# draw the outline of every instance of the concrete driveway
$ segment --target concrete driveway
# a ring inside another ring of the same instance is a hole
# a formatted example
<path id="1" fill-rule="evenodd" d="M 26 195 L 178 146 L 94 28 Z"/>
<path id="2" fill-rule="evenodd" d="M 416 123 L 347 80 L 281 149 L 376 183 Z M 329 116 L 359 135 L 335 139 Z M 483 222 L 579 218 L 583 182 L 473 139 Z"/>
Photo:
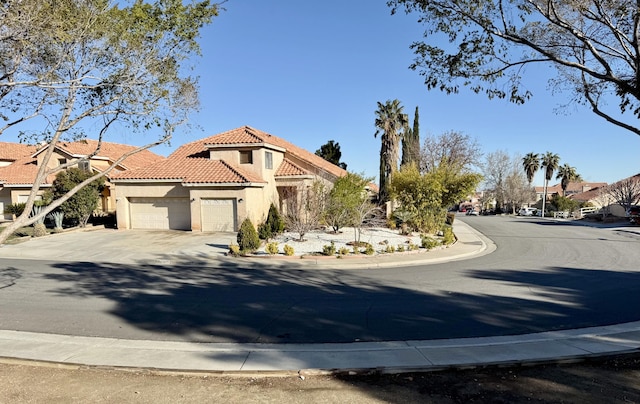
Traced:
<path id="1" fill-rule="evenodd" d="M 59 234 L 54 234 L 39 238 L 25 238 L 22 242 L 0 246 L 0 258 L 14 258 L 65 261 L 86 261 L 93 262 L 167 264 L 178 256 L 199 259 L 221 256 L 228 251 L 228 245 L 236 241 L 236 233 L 200 233 L 184 231 L 146 230 L 120 230 L 97 228 L 75 230 Z"/>

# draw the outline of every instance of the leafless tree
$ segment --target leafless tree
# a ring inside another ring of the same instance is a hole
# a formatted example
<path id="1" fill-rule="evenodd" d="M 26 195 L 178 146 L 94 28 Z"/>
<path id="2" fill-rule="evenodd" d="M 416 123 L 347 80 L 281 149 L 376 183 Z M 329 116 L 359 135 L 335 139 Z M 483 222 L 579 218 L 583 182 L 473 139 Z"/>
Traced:
<path id="1" fill-rule="evenodd" d="M 482 152 L 479 143 L 468 135 L 454 131 L 450 131 L 437 136 L 427 136 L 424 142 L 421 150 L 420 165 L 421 172 L 431 172 L 442 163 L 447 163 L 450 167 L 454 167 L 461 171 L 469 171 L 472 167 L 481 165 Z"/>
<path id="2" fill-rule="evenodd" d="M 483 166 L 483 172 L 486 190 L 495 197 L 497 204 L 496 208 L 502 208 L 510 204 L 513 213 L 522 205 L 532 200 L 535 196 L 533 190 L 529 184 L 525 173 L 521 168 L 522 157 L 517 155 L 512 157 L 508 155 L 505 151 L 500 150 L 488 154 L 485 158 Z"/>
<path id="3" fill-rule="evenodd" d="M 608 186 L 608 191 L 615 202 L 621 205 L 625 210 L 632 206 L 640 203 L 640 174 L 619 181 Z"/>
<path id="4" fill-rule="evenodd" d="M 285 194 L 286 208 L 284 218 L 286 229 L 299 235 L 298 241 L 304 241 L 304 235 L 314 229 L 319 225 L 324 209 L 324 202 L 326 198 L 326 189 L 324 185 L 321 181 L 317 180 L 310 186 L 301 185 L 294 188 Z"/>

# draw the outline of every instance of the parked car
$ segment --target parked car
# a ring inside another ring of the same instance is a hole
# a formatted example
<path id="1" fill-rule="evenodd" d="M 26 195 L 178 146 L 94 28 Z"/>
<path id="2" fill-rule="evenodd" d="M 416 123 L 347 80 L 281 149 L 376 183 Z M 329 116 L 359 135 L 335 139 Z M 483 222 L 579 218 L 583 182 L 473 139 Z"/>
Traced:
<path id="1" fill-rule="evenodd" d="M 527 207 L 523 208 L 521 208 L 518 213 L 519 216 L 532 216 L 537 215 L 537 208 Z"/>
<path id="2" fill-rule="evenodd" d="M 477 216 L 480 214 L 476 210 L 472 208 L 468 210 L 467 209 L 466 214 L 468 216 L 470 215 Z"/>

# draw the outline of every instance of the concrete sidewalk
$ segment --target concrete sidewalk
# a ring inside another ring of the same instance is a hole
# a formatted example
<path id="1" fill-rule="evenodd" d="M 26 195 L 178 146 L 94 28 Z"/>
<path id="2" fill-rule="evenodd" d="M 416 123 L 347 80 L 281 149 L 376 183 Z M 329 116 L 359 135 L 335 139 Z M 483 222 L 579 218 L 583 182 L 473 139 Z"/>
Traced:
<path id="1" fill-rule="evenodd" d="M 337 344 L 266 344 L 200 343 L 128 340 L 41 334 L 12 331 L 0 331 L 0 361 L 15 358 L 71 365 L 140 368 L 179 372 L 209 372 L 229 374 L 237 373 L 268 372 L 311 374 L 354 371 L 367 372 L 373 370 L 384 373 L 437 370 L 448 368 L 515 364 L 573 360 L 591 356 L 638 352 L 640 344 L 640 322 L 618 325 L 513 336 L 421 341 L 363 342 Z"/>
<path id="2" fill-rule="evenodd" d="M 619 325 L 511 336 L 440 340 L 339 343 L 327 344 L 265 344 L 201 343 L 130 340 L 45 334 L 5 330 L 0 330 L 0 361 L 31 360 L 78 366 L 100 366 L 149 369 L 182 372 L 208 372 L 229 374 L 259 372 L 311 373 L 358 371 L 400 372 L 476 366 L 568 360 L 592 356 L 633 352 L 640 350 L 640 322 Z M 224 266 L 225 261 L 239 259 L 223 257 L 219 252 L 212 254 L 211 247 L 226 250 L 225 240 L 220 240 L 218 244 L 192 238 L 190 242 L 181 241 L 162 252 L 151 242 L 135 253 L 128 244 L 113 238 L 113 243 L 106 242 L 101 251 L 92 251 L 88 245 L 77 246 L 88 238 L 79 232 L 65 240 L 70 252 L 61 251 L 60 239 L 49 247 L 47 240 L 27 243 L 29 248 L 10 246 L 0 249 L 0 258 L 52 259 L 54 248 L 68 260 L 73 249 L 86 248 L 81 261 L 99 260 L 106 249 L 119 262 L 140 263 L 161 262 L 166 265 L 175 262 L 185 263 L 189 260 L 216 259 Z M 420 254 L 393 254 L 353 259 L 274 259 L 242 258 L 247 265 L 263 265 L 284 267 L 343 268 L 352 267 L 365 268 L 418 265 L 464 259 L 489 253 L 495 249 L 494 244 L 465 223 L 456 220 L 455 231 L 459 241 L 452 247 Z M 115 232 L 120 235 L 139 236 L 134 232 Z M 197 246 L 207 246 L 206 252 Z"/>

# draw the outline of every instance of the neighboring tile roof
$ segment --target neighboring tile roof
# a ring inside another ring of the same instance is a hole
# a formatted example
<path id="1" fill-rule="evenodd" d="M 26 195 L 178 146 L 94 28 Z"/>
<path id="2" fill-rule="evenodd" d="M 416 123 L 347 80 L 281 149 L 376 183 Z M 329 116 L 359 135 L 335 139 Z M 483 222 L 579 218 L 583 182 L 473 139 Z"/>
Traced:
<path id="1" fill-rule="evenodd" d="M 99 141 L 90 139 L 85 139 L 80 141 L 70 142 L 59 142 L 56 146 L 58 149 L 74 156 L 85 156 L 95 152 Z M 164 159 L 165 158 L 148 150 L 143 150 L 128 157 L 120 164 L 127 169 L 134 169 L 144 167 Z M 123 155 L 136 149 L 137 146 L 126 145 L 108 142 L 102 142 L 100 149 L 96 157 L 107 158 L 109 161 L 114 162 Z"/>
<path id="2" fill-rule="evenodd" d="M 275 173 L 275 176 L 292 176 L 305 175 L 309 175 L 309 173 L 300 167 L 289 160 L 285 158 L 282 163 Z"/>
<path id="3" fill-rule="evenodd" d="M 7 161 L 15 161 L 23 157 L 28 156 L 32 154 L 37 150 L 35 146 L 32 146 L 24 144 L 7 142 L 0 142 L 0 160 Z"/>
<path id="4" fill-rule="evenodd" d="M 601 185 L 593 188 L 587 191 L 575 194 L 570 196 L 573 199 L 578 201 L 585 202 L 593 199 L 599 196 L 599 194 L 602 188 L 608 186 L 607 183 L 598 183 L 603 185 Z M 614 187 L 618 184 L 625 180 L 634 179 L 640 182 L 640 173 L 616 182 L 610 185 L 610 186 Z"/>
<path id="5" fill-rule="evenodd" d="M 176 180 L 187 183 L 236 183 L 240 184 L 247 183 L 264 183 L 264 181 L 254 174 L 241 169 L 221 160 L 211 160 L 207 158 L 198 157 L 181 159 L 175 158 L 170 158 L 166 160 L 141 169 L 121 172 L 111 177 L 112 180 Z"/>
<path id="6" fill-rule="evenodd" d="M 7 186 L 8 185 L 32 185 L 38 171 L 38 167 L 34 158 L 28 156 L 20 159 L 5 167 L 0 167 L 0 184 Z M 44 184 L 51 184 L 55 177 L 54 175 L 50 175 L 45 179 Z"/>
<path id="7" fill-rule="evenodd" d="M 569 182 L 566 192 L 568 193 L 581 193 L 586 188 L 592 189 L 607 185 L 607 182 Z M 547 193 L 550 194 L 559 193 L 557 194 L 562 194 L 562 188 L 560 183 L 547 187 Z M 543 193 L 545 188 L 536 186 L 535 189 L 537 193 Z"/>
<path id="8" fill-rule="evenodd" d="M 8 166 L 4 167 L 0 167 L 0 182 L 4 185 L 31 185 L 37 174 L 38 169 L 36 156 L 44 150 L 44 146 L 37 150 L 36 147 L 24 148 L 9 146 L 14 150 L 22 150 L 28 152 Z M 88 155 L 94 151 L 97 145 L 97 141 L 93 140 L 84 140 L 76 142 L 59 142 L 56 147 L 68 154 L 78 156 Z M 144 167 L 164 159 L 165 158 L 148 150 L 144 150 L 128 157 L 121 165 L 127 168 L 133 168 Z M 113 162 L 123 154 L 136 149 L 134 146 L 103 142 L 98 156 L 106 158 Z M 43 182 L 50 185 L 55 178 L 55 175 L 51 175 Z M 12 145 L 25 146 L 20 144 L 10 143 L 0 143 L 0 149 L 3 149 L 5 145 Z"/>

